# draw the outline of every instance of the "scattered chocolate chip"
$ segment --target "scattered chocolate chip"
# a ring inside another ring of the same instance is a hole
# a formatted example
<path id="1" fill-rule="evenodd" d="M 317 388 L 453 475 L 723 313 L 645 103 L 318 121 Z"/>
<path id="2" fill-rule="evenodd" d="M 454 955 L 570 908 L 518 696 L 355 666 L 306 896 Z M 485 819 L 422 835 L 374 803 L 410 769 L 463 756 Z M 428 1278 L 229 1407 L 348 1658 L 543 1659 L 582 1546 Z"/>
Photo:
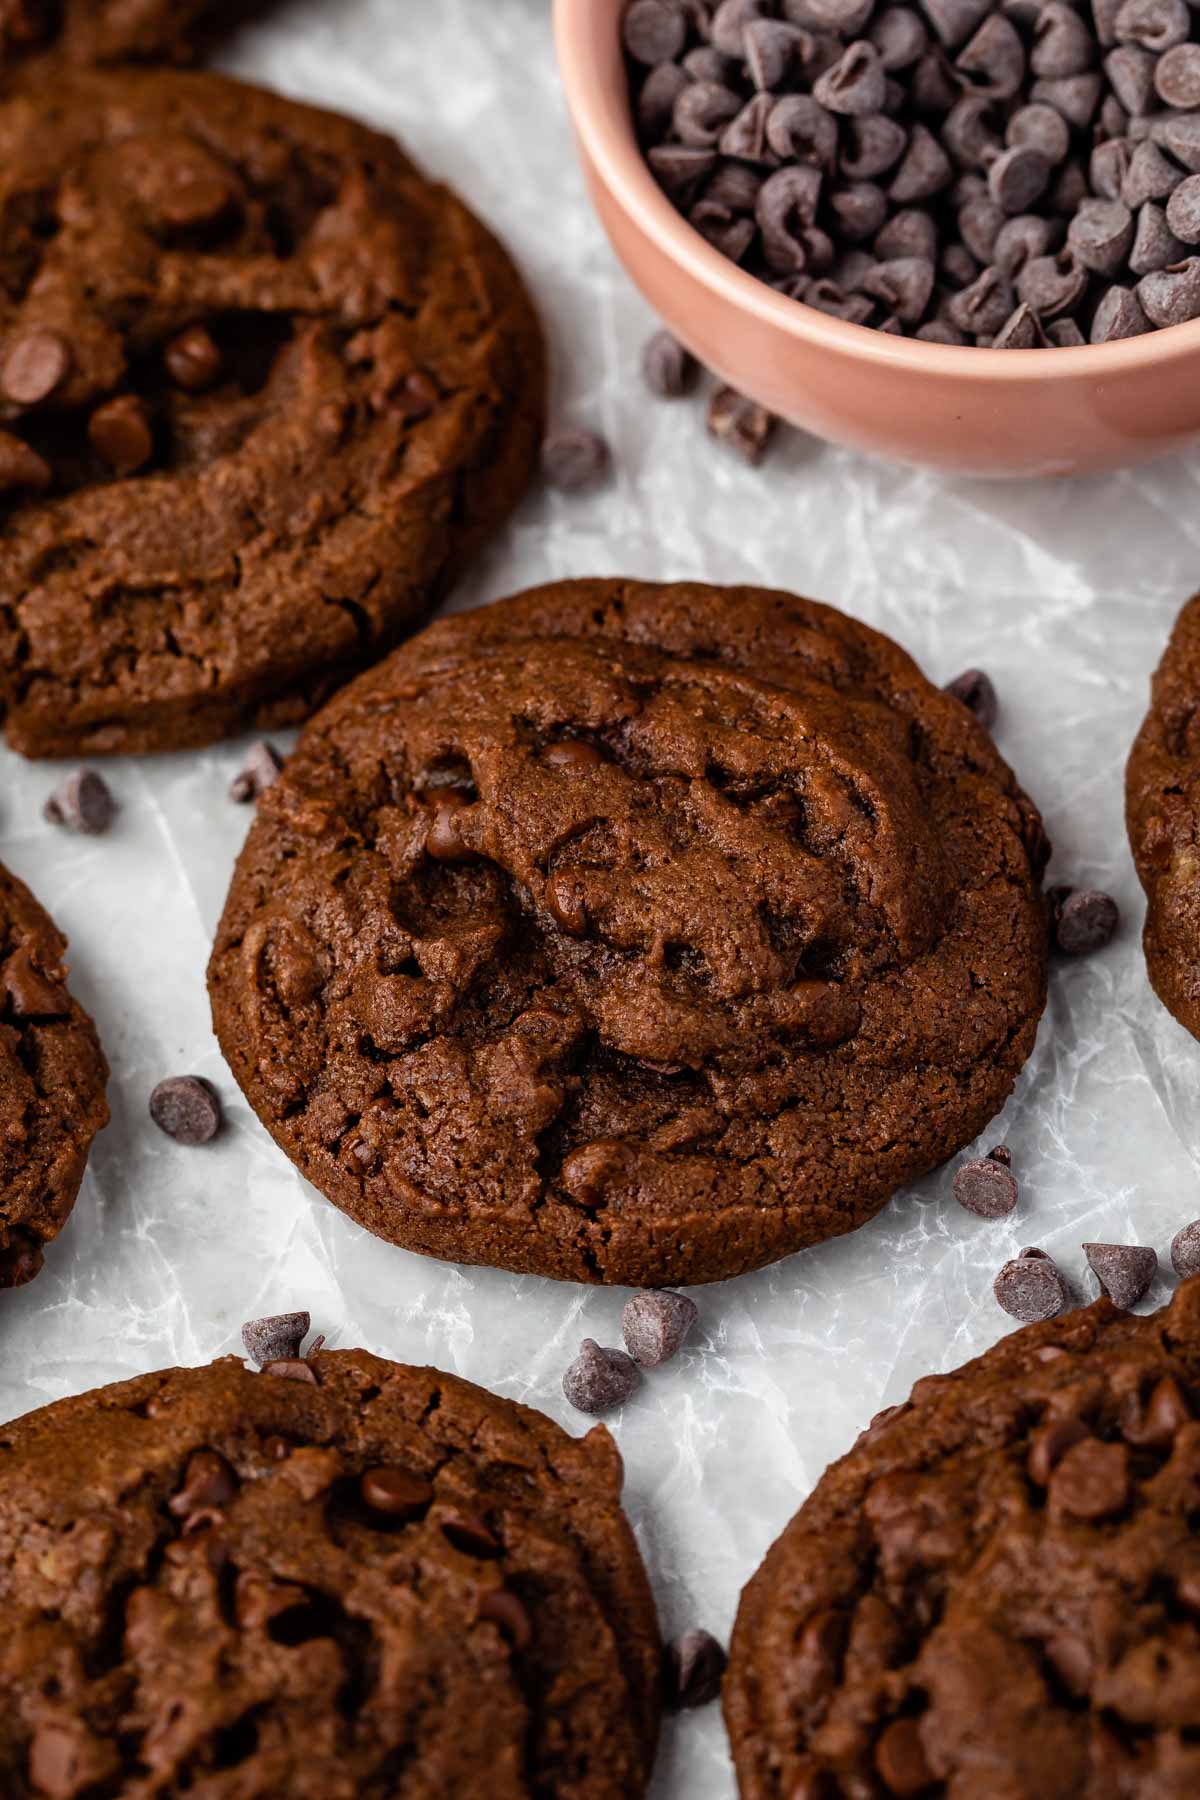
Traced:
<path id="1" fill-rule="evenodd" d="M 1054 1263 L 1040 1251 L 1024 1253 L 1003 1265 L 994 1281 L 993 1289 L 997 1302 L 1006 1313 L 1023 1323 L 1028 1323 L 1051 1319 L 1067 1308 L 1069 1298 L 1065 1281 Z"/>
<path id="2" fill-rule="evenodd" d="M 367 1469 L 361 1476 L 359 1486 L 361 1498 L 369 1510 L 393 1519 L 413 1519 L 423 1514 L 432 1503 L 435 1491 L 429 1481 L 406 1469 L 389 1466 Z"/>
<path id="3" fill-rule="evenodd" d="M 625 1305 L 622 1315 L 622 1333 L 626 1349 L 634 1361 L 643 1368 L 654 1368 L 666 1363 L 677 1354 L 698 1317 L 697 1308 L 691 1298 L 668 1291 L 650 1290 L 635 1294 Z"/>
<path id="4" fill-rule="evenodd" d="M 636 1389 L 641 1379 L 637 1364 L 622 1351 L 601 1347 L 593 1339 L 583 1339 L 577 1358 L 563 1376 L 563 1391 L 569 1403 L 582 1413 L 599 1414 L 624 1404 Z"/>
<path id="5" fill-rule="evenodd" d="M 998 715 L 998 701 L 994 686 L 990 678 L 984 671 L 973 668 L 967 670 L 945 685 L 945 691 L 966 706 L 986 731 L 994 728 Z"/>
<path id="6" fill-rule="evenodd" d="M 1103 948 L 1112 940 L 1119 923 L 1119 909 L 1110 896 L 1096 891 L 1063 889 L 1055 891 L 1052 907 L 1052 923 L 1055 946 L 1067 955 L 1081 955 Z"/>
<path id="7" fill-rule="evenodd" d="M 759 465 L 765 456 L 776 421 L 766 409 L 729 386 L 721 386 L 713 393 L 707 413 L 707 429 L 713 437 L 727 444 L 752 465 Z"/>
<path id="8" fill-rule="evenodd" d="M 666 1646 L 663 1661 L 665 1702 L 669 1710 L 691 1709 L 711 1703 L 718 1698 L 728 1659 L 724 1647 L 704 1629 L 694 1628 L 679 1635 Z"/>
<path id="9" fill-rule="evenodd" d="M 268 741 L 259 741 L 250 747 L 237 774 L 233 777 L 228 790 L 230 800 L 239 804 L 257 801 L 261 794 L 276 781 L 283 766 L 283 758 Z"/>
<path id="10" fill-rule="evenodd" d="M 1158 1259 L 1155 1250 L 1149 1247 L 1106 1243 L 1084 1243 L 1083 1248 L 1089 1265 L 1099 1281 L 1102 1293 L 1108 1296 L 1118 1307 L 1129 1308 L 1144 1296 L 1157 1273 Z"/>
<path id="11" fill-rule="evenodd" d="M 610 464 L 610 453 L 606 441 L 598 434 L 584 428 L 559 427 L 551 431 L 543 441 L 541 459 L 543 476 L 551 487 L 564 492 L 577 492 L 597 485 L 607 474 Z"/>
<path id="12" fill-rule="evenodd" d="M 53 792 L 44 805 L 43 814 L 47 821 L 83 835 L 102 835 L 111 827 L 116 815 L 117 805 L 104 779 L 94 770 L 85 767 L 72 771 Z"/>
<path id="13" fill-rule="evenodd" d="M 211 388 L 221 376 L 223 361 L 220 350 L 208 331 L 202 326 L 196 325 L 185 330 L 169 343 L 164 352 L 164 362 L 171 381 L 188 392 L 199 393 Z"/>
<path id="14" fill-rule="evenodd" d="M 1175 1271 L 1181 1280 L 1200 1274 L 1200 1219 L 1183 1226 L 1171 1242 L 1171 1260 Z"/>
<path id="15" fill-rule="evenodd" d="M 1012 1212 L 1018 1201 L 1018 1185 L 1008 1163 L 993 1154 L 961 1165 L 954 1176 L 953 1189 L 955 1200 L 965 1209 L 982 1218 L 995 1219 L 1006 1216 Z"/>
<path id="16" fill-rule="evenodd" d="M 242 1341 L 248 1357 L 261 1365 L 275 1361 L 299 1358 L 302 1343 L 310 1328 L 310 1315 L 306 1310 L 278 1315 L 274 1315 L 247 1322 L 242 1328 Z"/>
<path id="17" fill-rule="evenodd" d="M 686 393 L 695 375 L 696 363 L 689 353 L 672 334 L 664 330 L 656 333 L 648 340 L 643 353 L 642 365 L 645 382 L 651 392 L 662 398 L 677 398 Z"/>
<path id="18" fill-rule="evenodd" d="M 149 1101 L 150 1116 L 159 1129 L 178 1143 L 194 1147 L 210 1142 L 220 1130 L 222 1117 L 218 1093 L 209 1080 L 196 1076 L 178 1076 L 165 1079 L 154 1088 Z"/>

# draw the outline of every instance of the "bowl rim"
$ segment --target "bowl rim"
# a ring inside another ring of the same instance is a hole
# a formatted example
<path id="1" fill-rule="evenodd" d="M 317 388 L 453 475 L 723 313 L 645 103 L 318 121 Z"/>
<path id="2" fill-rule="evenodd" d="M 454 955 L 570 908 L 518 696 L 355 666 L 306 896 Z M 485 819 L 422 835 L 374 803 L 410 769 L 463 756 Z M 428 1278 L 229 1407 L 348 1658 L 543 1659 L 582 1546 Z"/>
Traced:
<path id="1" fill-rule="evenodd" d="M 904 338 L 832 317 L 779 293 L 723 256 L 677 211 L 653 177 L 635 134 L 617 25 L 626 0 L 553 0 L 555 34 L 560 75 L 571 119 L 588 162 L 636 225 L 664 254 L 721 299 L 791 337 L 853 359 L 954 381 L 981 379 L 986 382 L 1100 380 L 1189 359 L 1200 350 L 1200 319 L 1105 344 L 1002 351 L 969 345 L 945 345 Z M 609 36 L 620 77 L 615 92 L 590 53 L 597 25 Z"/>

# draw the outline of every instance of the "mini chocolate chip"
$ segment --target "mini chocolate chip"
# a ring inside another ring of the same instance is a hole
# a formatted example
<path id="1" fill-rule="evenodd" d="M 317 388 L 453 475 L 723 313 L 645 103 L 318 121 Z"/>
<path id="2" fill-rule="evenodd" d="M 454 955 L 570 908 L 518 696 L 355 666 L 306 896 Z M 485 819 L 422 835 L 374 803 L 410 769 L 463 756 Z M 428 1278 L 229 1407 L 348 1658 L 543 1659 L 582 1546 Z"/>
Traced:
<path id="1" fill-rule="evenodd" d="M 1003 100 L 1011 99 L 1019 92 L 1025 74 L 1026 54 L 1020 37 L 1012 24 L 998 12 L 987 17 L 956 58 L 955 69 L 969 77 L 975 92 Z M 1071 71 L 1046 70 L 1042 73 L 1066 73 Z M 1052 5 L 1043 11 L 1053 11 Z"/>
<path id="2" fill-rule="evenodd" d="M 564 492 L 575 493 L 597 485 L 608 474 L 611 459 L 607 442 L 599 434 L 584 428 L 559 427 L 551 430 L 543 440 L 541 458 L 542 476 L 552 488 Z"/>
<path id="3" fill-rule="evenodd" d="M 171 380 L 178 386 L 189 392 L 202 392 L 212 387 L 221 375 L 223 361 L 220 350 L 210 334 L 203 326 L 195 325 L 182 332 L 167 345 L 164 354 L 164 362 Z"/>
<path id="4" fill-rule="evenodd" d="M 1180 1279 L 1186 1279 L 1200 1273 L 1200 1219 L 1183 1226 L 1173 1238 L 1170 1251 L 1173 1268 Z"/>
<path id="5" fill-rule="evenodd" d="M 669 128 L 675 104 L 684 87 L 688 85 L 689 77 L 684 68 L 673 62 L 665 62 L 650 70 L 637 95 L 636 109 L 639 127 L 644 137 L 653 136 Z"/>
<path id="6" fill-rule="evenodd" d="M 1109 53 L 1104 62 L 1104 70 L 1115 96 L 1130 115 L 1145 114 L 1150 108 L 1154 91 L 1155 58 L 1146 51 L 1131 45 L 1122 45 Z"/>
<path id="7" fill-rule="evenodd" d="M 234 1498 L 237 1491 L 236 1478 L 226 1459 L 212 1449 L 202 1449 L 192 1454 L 186 1466 L 181 1487 L 167 1503 L 169 1511 L 176 1517 L 185 1519 L 202 1509 L 221 1508 Z"/>
<path id="8" fill-rule="evenodd" d="M 905 1800 L 926 1792 L 933 1782 L 933 1775 L 923 1748 L 918 1720 L 911 1718 L 900 1718 L 889 1724 L 876 1742 L 874 1754 L 875 1767 L 889 1793 Z"/>
<path id="9" fill-rule="evenodd" d="M 1010 146 L 1021 146 L 1038 150 L 1051 166 L 1056 166 L 1066 158 L 1070 147 L 1070 134 L 1068 125 L 1060 113 L 1044 103 L 1033 103 L 1020 108 L 1009 118 L 1005 132 L 1005 141 Z"/>
<path id="10" fill-rule="evenodd" d="M 1007 220 L 998 233 L 994 245 L 993 262 L 1010 280 L 1014 280 L 1027 263 L 1057 248 L 1062 236 L 1062 229 L 1059 223 L 1037 215 L 1016 215 Z"/>
<path id="11" fill-rule="evenodd" d="M 623 15 L 622 36 L 626 53 L 637 62 L 648 65 L 666 62 L 676 58 L 684 48 L 687 36 L 687 23 L 683 13 L 672 0 L 633 0 Z"/>
<path id="12" fill-rule="evenodd" d="M 650 391 L 662 398 L 676 398 L 686 393 L 692 384 L 697 366 L 690 354 L 671 333 L 664 330 L 654 334 L 645 345 L 642 360 L 643 373 L 646 384 Z"/>
<path id="13" fill-rule="evenodd" d="M 53 330 L 38 329 L 25 332 L 11 341 L 5 351 L 0 372 L 0 388 L 8 400 L 19 406 L 33 406 L 49 398 L 63 384 L 71 368 L 72 354 L 66 340 Z"/>
<path id="14" fill-rule="evenodd" d="M 680 144 L 665 144 L 651 147 L 647 153 L 647 162 L 665 191 L 678 199 L 693 191 L 718 166 L 715 151 L 693 148 Z"/>
<path id="15" fill-rule="evenodd" d="M 303 1358 L 282 1358 L 269 1361 L 262 1366 L 261 1373 L 272 1377 L 318 1385 L 317 1377 L 311 1363 Z"/>
<path id="16" fill-rule="evenodd" d="M 1017 276 L 1016 286 L 1020 298 L 1028 303 L 1043 321 L 1073 310 L 1085 294 L 1088 283 L 1087 271 L 1078 265 L 1070 251 L 1062 251 L 1056 255 L 1035 258 L 1026 263 Z"/>
<path id="17" fill-rule="evenodd" d="M 1166 203 L 1166 220 L 1169 228 L 1178 239 L 1189 245 L 1200 243 L 1200 174 L 1186 176 L 1174 189 Z"/>
<path id="18" fill-rule="evenodd" d="M 899 321 L 914 326 L 922 320 L 933 292 L 935 272 L 933 264 L 925 258 L 905 257 L 880 263 L 864 277 L 862 284 L 863 291 L 884 302 Z"/>
<path id="19" fill-rule="evenodd" d="M 283 767 L 283 758 L 268 741 L 259 741 L 250 747 L 237 774 L 231 780 L 228 791 L 229 800 L 239 804 L 256 801 L 266 789 L 275 783 Z"/>
<path id="20" fill-rule="evenodd" d="M 818 79 L 812 90 L 815 99 L 832 113 L 847 116 L 859 116 L 878 113 L 882 110 L 885 98 L 885 73 L 877 51 L 868 40 L 859 40 L 850 45 L 836 63 Z"/>
<path id="21" fill-rule="evenodd" d="M 89 441 L 100 456 L 117 474 L 127 476 L 141 469 L 151 458 L 154 448 L 154 440 L 144 406 L 135 395 L 124 395 L 107 402 L 92 413 L 88 423 Z"/>
<path id="22" fill-rule="evenodd" d="M 500 1554 L 502 1547 L 500 1541 L 484 1519 L 476 1514 L 460 1510 L 454 1515 L 443 1520 L 440 1526 L 443 1535 L 452 1546 L 465 1554 L 481 1560 L 491 1560 Z"/>
<path id="23" fill-rule="evenodd" d="M 1118 1307 L 1129 1308 L 1145 1295 L 1157 1273 L 1158 1259 L 1154 1248 L 1121 1244 L 1085 1243 L 1083 1249 L 1089 1265 L 1099 1281 L 1102 1293 L 1108 1296 Z"/>
<path id="24" fill-rule="evenodd" d="M 908 147 L 894 175 L 888 190 L 889 199 L 901 205 L 933 196 L 949 185 L 953 177 L 952 166 L 943 148 L 923 124 L 918 123 L 913 128 Z"/>
<path id="25" fill-rule="evenodd" d="M 622 1351 L 602 1347 L 588 1337 L 583 1340 L 577 1357 L 564 1374 L 562 1386 L 567 1401 L 579 1411 L 593 1415 L 603 1413 L 624 1404 L 638 1387 L 641 1377 L 636 1363 Z"/>
<path id="26" fill-rule="evenodd" d="M 1048 1496 L 1052 1504 L 1070 1516 L 1089 1521 L 1110 1517 L 1123 1510 L 1129 1499 L 1128 1449 L 1124 1443 L 1107 1443 L 1088 1435 L 1066 1450 L 1054 1469 L 1048 1485 Z"/>
<path id="27" fill-rule="evenodd" d="M 1093 315 L 1090 337 L 1092 343 L 1097 344 L 1129 338 L 1145 333 L 1150 327 L 1137 297 L 1129 288 L 1114 283 L 1102 296 Z"/>
<path id="28" fill-rule="evenodd" d="M 765 132 L 767 143 L 777 156 L 814 164 L 821 168 L 832 169 L 836 161 L 838 148 L 838 126 L 832 114 L 810 94 L 796 94 L 786 96 L 772 103 L 767 114 Z"/>
<path id="29" fill-rule="evenodd" d="M 1135 144 L 1122 185 L 1121 198 L 1130 209 L 1138 209 L 1148 201 L 1165 200 L 1183 180 L 1183 173 L 1153 141 L 1147 140 Z"/>
<path id="30" fill-rule="evenodd" d="M 409 1470 L 394 1465 L 369 1468 L 360 1476 L 359 1491 L 363 1502 L 369 1510 L 393 1519 L 411 1520 L 421 1516 L 433 1502 L 434 1490 L 429 1481 Z"/>
<path id="31" fill-rule="evenodd" d="M 956 1172 L 953 1184 L 954 1197 L 963 1208 L 982 1218 L 993 1219 L 1004 1217 L 1012 1212 L 1018 1201 L 1018 1184 L 1010 1169 L 1000 1162 L 989 1157 L 964 1163 Z"/>
<path id="32" fill-rule="evenodd" d="M 95 770 L 85 767 L 73 771 L 62 781 L 45 802 L 42 815 L 51 823 L 83 835 L 102 835 L 108 831 L 116 817 L 117 805 L 106 782 Z"/>
<path id="33" fill-rule="evenodd" d="M 149 1103 L 150 1116 L 159 1129 L 179 1144 L 197 1146 L 210 1142 L 220 1130 L 222 1117 L 218 1094 L 211 1082 L 199 1076 L 179 1076 L 164 1079 L 152 1091 Z"/>
<path id="34" fill-rule="evenodd" d="M 1166 105 L 1180 109 L 1200 107 L 1200 43 L 1182 43 L 1171 48 L 1157 60 L 1154 73 L 1154 83 L 1157 93 Z"/>
<path id="35" fill-rule="evenodd" d="M 929 214 L 917 208 L 905 208 L 895 213 L 876 236 L 873 247 L 876 256 L 883 260 L 905 257 L 923 257 L 931 262 L 936 258 L 938 245 L 937 228 Z"/>
<path id="36" fill-rule="evenodd" d="M 1111 897 L 1097 890 L 1068 890 L 1053 908 L 1053 927 L 1055 947 L 1067 955 L 1081 955 L 1103 948 L 1111 941 L 1119 925 L 1119 909 Z"/>
<path id="37" fill-rule="evenodd" d="M 846 129 L 846 143 L 843 148 L 840 163 L 841 173 L 854 180 L 869 180 L 884 173 L 894 166 L 907 146 L 908 134 L 899 124 L 882 113 L 849 120 Z"/>
<path id="38" fill-rule="evenodd" d="M 1090 122 L 1100 101 L 1102 89 L 1102 77 L 1097 73 L 1049 78 L 1040 78 L 1033 83 L 1029 96 L 1032 102 L 1049 104 L 1062 114 L 1068 123 L 1083 131 Z"/>
<path id="39" fill-rule="evenodd" d="M 707 428 L 710 435 L 728 445 L 753 466 L 757 466 L 765 455 L 776 421 L 765 408 L 728 386 L 721 386 L 712 395 L 707 414 Z"/>
<path id="40" fill-rule="evenodd" d="M 1138 44 L 1157 56 L 1188 40 L 1190 33 L 1190 16 L 1185 0 L 1125 0 L 1116 15 L 1115 28 L 1118 41 L 1124 44 Z"/>
<path id="41" fill-rule="evenodd" d="M 870 26 L 869 37 L 877 51 L 884 69 L 890 73 L 909 68 L 920 58 L 928 45 L 928 33 L 918 13 L 906 6 L 891 6 L 880 12 Z"/>
<path id="42" fill-rule="evenodd" d="M 1039 12 L 1030 59 L 1030 67 L 1036 76 L 1053 78 L 1077 75 L 1091 69 L 1095 61 L 1096 44 L 1082 18 L 1062 0 L 1050 0 Z"/>
<path id="43" fill-rule="evenodd" d="M 1003 151 L 991 165 L 988 172 L 989 190 L 993 199 L 1010 215 L 1025 213 L 1036 199 L 1044 192 L 1051 173 L 1051 165 L 1040 151 L 1027 145 L 1017 144 Z"/>
<path id="44" fill-rule="evenodd" d="M 242 1326 L 242 1341 L 248 1356 L 261 1365 L 274 1361 L 299 1358 L 302 1343 L 310 1328 L 310 1315 L 306 1310 L 278 1315 L 271 1315 L 248 1322 Z"/>
<path id="45" fill-rule="evenodd" d="M 1138 212 L 1134 241 L 1128 257 L 1130 270 L 1137 276 L 1147 275 L 1179 263 L 1186 258 L 1186 249 L 1169 229 L 1164 209 L 1148 201 Z"/>
<path id="46" fill-rule="evenodd" d="M 676 1355 L 696 1321 L 698 1312 L 694 1302 L 686 1296 L 667 1291 L 649 1290 L 635 1295 L 626 1303 L 622 1315 L 622 1334 L 627 1351 L 637 1364 L 645 1368 L 658 1367 Z"/>
<path id="47" fill-rule="evenodd" d="M 527 1610 L 516 1594 L 507 1589 L 496 1589 L 481 1596 L 476 1617 L 481 1621 L 493 1624 L 517 1651 L 525 1650 L 532 1641 L 533 1627 Z"/>
<path id="48" fill-rule="evenodd" d="M 952 323 L 967 332 L 977 334 L 993 334 L 1001 328 L 1013 310 L 1015 299 L 1011 283 L 995 266 L 987 268 L 968 286 L 950 300 L 947 307 L 947 315 Z"/>
<path id="49" fill-rule="evenodd" d="M 1040 1253 L 1036 1255 L 1023 1255 L 1006 1263 L 995 1278 L 993 1289 L 997 1302 L 1006 1313 L 1024 1324 L 1053 1318 L 1066 1309 L 1068 1302 L 1066 1284 L 1060 1272 L 1050 1259 Z"/>
<path id="50" fill-rule="evenodd" d="M 727 1662 L 726 1651 L 708 1631 L 696 1628 L 684 1632 L 666 1645 L 663 1662 L 665 1702 L 669 1710 L 691 1709 L 711 1703 L 718 1698 Z"/>

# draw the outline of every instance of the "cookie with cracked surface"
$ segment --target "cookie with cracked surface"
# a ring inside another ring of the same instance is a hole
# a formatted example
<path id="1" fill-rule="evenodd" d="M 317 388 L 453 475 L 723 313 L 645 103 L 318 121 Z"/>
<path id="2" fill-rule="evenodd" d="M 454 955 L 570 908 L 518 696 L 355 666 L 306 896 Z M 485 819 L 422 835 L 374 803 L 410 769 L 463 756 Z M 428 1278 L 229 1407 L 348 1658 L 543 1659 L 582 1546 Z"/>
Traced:
<path id="1" fill-rule="evenodd" d="M 0 1431 L 0 1790 L 48 1797 L 188 1793 L 253 1800 L 384 1800 L 384 1796 L 577 1796 L 579 1800 L 621 1800 L 644 1792 L 657 1736 L 659 1649 L 654 1607 L 633 1537 L 620 1508 L 621 1458 L 603 1427 L 576 1441 L 539 1413 L 432 1370 L 399 1366 L 360 1351 L 319 1352 L 307 1382 L 248 1372 L 237 1358 L 142 1377 L 54 1404 Z"/>
<path id="2" fill-rule="evenodd" d="M 1200 598 L 1198 594 L 1183 607 L 1152 682 L 1150 707 L 1133 746 L 1126 770 L 1126 823 L 1136 868 L 1148 900 L 1142 943 L 1151 984 L 1164 1005 L 1195 1036 L 1200 1037 L 1200 695 Z"/>
<path id="3" fill-rule="evenodd" d="M 92 1021 L 66 989 L 65 939 L 24 884 L 0 865 L 0 1290 L 23 1285 L 42 1269 L 45 1246 L 61 1232 L 75 1202 L 92 1140 L 110 1118 L 105 1098 L 108 1068 Z"/>
<path id="4" fill-rule="evenodd" d="M 1022 1329 L 954 1373 L 920 1380 L 907 1403 L 879 1417 L 848 1455 L 830 1467 L 742 1594 L 723 1701 L 743 1799 L 915 1795 L 973 1800 L 1114 1800 L 1119 1795 L 1181 1800 L 1200 1792 L 1200 1547 L 1193 1522 L 1200 1469 L 1200 1281 L 1192 1281 L 1153 1317 L 1132 1317 L 1104 1299 L 1082 1311 Z"/>
<path id="5" fill-rule="evenodd" d="M 821 604 L 755 589 L 604 581 L 561 583 L 437 624 L 339 696 L 308 728 L 278 783 L 264 795 L 233 881 L 209 971 L 214 1017 L 225 1055 L 259 1116 L 312 1183 L 373 1232 L 428 1254 L 569 1278 L 655 1288 L 723 1278 L 861 1225 L 896 1189 L 969 1143 L 1001 1105 L 1032 1046 L 1045 995 L 1046 923 L 1039 882 L 1046 845 L 1039 818 L 977 722 L 889 640 Z"/>
<path id="6" fill-rule="evenodd" d="M 496 241 L 451 193 L 427 179 L 395 143 L 353 122 L 214 75 L 127 71 L 63 78 L 0 104 L 0 155 L 7 191 L 0 241 L 0 708 L 11 745 L 30 756 L 158 750 L 205 743 L 237 729 L 297 723 L 352 673 L 378 658 L 423 618 L 456 571 L 514 506 L 535 466 L 541 429 L 542 351 L 539 329 L 517 274 Z"/>
<path id="7" fill-rule="evenodd" d="M 61 69 L 140 63 L 188 63 L 221 32 L 263 11 L 267 0 L 0 0 L 0 81 L 52 79 Z"/>

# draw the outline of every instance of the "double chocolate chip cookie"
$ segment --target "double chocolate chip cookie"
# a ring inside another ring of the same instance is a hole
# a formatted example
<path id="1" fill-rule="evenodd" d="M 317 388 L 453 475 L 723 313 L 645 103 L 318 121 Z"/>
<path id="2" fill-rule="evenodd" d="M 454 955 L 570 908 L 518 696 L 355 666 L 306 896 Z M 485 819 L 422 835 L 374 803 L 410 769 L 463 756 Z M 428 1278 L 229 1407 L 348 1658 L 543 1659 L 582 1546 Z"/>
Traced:
<path id="1" fill-rule="evenodd" d="M 1200 685 L 1200 595 L 1184 606 L 1153 680 L 1150 707 L 1131 752 L 1126 775 L 1126 824 L 1136 866 L 1148 903 L 1143 942 L 1149 977 L 1161 1001 L 1193 1035 L 1200 1036 Z"/>
<path id="2" fill-rule="evenodd" d="M 142 62 L 149 63 L 180 63 L 189 61 L 220 32 L 263 10 L 267 0 L 2 0 L 0 7 L 0 83 L 17 78 L 39 81 L 54 78 L 63 69 Z"/>
<path id="3" fill-rule="evenodd" d="M 212 75 L 123 72 L 58 80 L 0 104 L 0 158 L 5 184 L 0 247 L 0 704 L 10 744 L 29 755 L 158 750 L 207 742 L 244 726 L 296 723 L 353 671 L 375 660 L 422 618 L 455 572 L 516 502 L 537 460 L 543 385 L 541 334 L 518 276 L 497 243 L 451 193 L 429 181 L 393 142 L 354 123 Z"/>
<path id="4" fill-rule="evenodd" d="M 562 583 L 438 624 L 339 696 L 308 729 L 279 781 L 265 793 L 234 879 L 209 969 L 215 1024 L 233 1072 L 276 1141 L 327 1196 L 372 1231 L 427 1254 L 574 1279 L 656 1287 L 728 1277 L 862 1224 L 903 1184 L 968 1143 L 1001 1106 L 1031 1049 L 1045 996 L 1046 920 L 1039 884 L 1047 847 L 1037 814 L 967 707 L 933 687 L 894 643 L 827 607 L 776 592 L 607 581 Z"/>
<path id="5" fill-rule="evenodd" d="M 657 1736 L 659 1649 L 654 1607 L 632 1535 L 620 1509 L 621 1458 L 603 1427 L 576 1442 L 539 1414 L 451 1377 L 348 1350 L 273 1365 L 277 1373 L 250 1373 L 237 1359 L 147 1376 L 58 1403 L 4 1428 L 0 1447 L 0 1791 L 50 1799 L 190 1793 L 253 1800 L 377 1800 L 392 1796 L 573 1796 L 580 1800 L 623 1800 L 644 1793 Z"/>
<path id="6" fill-rule="evenodd" d="M 105 1096 L 108 1068 L 91 1020 L 66 989 L 65 940 L 24 884 L 0 865 L 0 1291 L 29 1281 L 42 1267 L 44 1246 L 58 1235 L 74 1206 L 92 1140 L 109 1120 Z"/>
<path id="7" fill-rule="evenodd" d="M 725 1689 L 725 1709 L 743 1800 L 835 1800 L 839 1796 L 945 1796 L 947 1800 L 1190 1800 L 1200 1789 L 1200 1544 L 1194 1527 L 1200 1470 L 1200 1284 L 1183 1286 L 1168 1309 L 1147 1318 L 1123 1314 L 1105 1299 L 1081 1312 L 1022 1330 L 953 1374 L 922 1379 L 906 1404 L 881 1415 L 849 1454 L 829 1469 L 742 1594 Z"/>

